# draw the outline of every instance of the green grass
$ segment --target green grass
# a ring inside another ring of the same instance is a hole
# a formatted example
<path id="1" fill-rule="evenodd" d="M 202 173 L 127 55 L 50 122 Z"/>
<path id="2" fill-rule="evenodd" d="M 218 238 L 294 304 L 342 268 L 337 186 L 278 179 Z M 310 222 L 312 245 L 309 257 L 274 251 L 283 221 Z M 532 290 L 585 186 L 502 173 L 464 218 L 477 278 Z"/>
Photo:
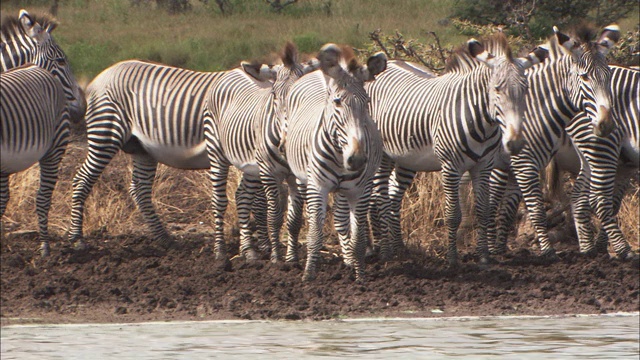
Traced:
<path id="1" fill-rule="evenodd" d="M 229 16 L 222 16 L 212 0 L 208 6 L 193 0 L 194 9 L 186 14 L 169 15 L 163 10 L 152 7 L 131 7 L 129 0 L 70 0 L 61 2 L 57 15 L 60 25 L 54 32 L 55 39 L 65 51 L 77 76 L 90 78 L 117 61 L 135 58 L 154 60 L 201 71 L 217 71 L 235 67 L 243 60 L 270 58 L 282 48 L 286 41 L 294 41 L 304 53 L 314 54 L 322 44 L 329 42 L 349 44 L 357 48 L 365 48 L 371 44 L 367 33 L 379 28 L 390 34 L 397 30 L 409 38 L 431 43 L 428 31 L 436 31 L 444 43 L 460 43 L 465 40 L 451 25 L 439 25 L 448 15 L 450 1 L 429 1 L 409 0 L 394 2 L 394 6 L 382 1 L 352 0 L 331 1 L 331 15 L 327 15 L 326 1 L 308 0 L 288 7 L 280 14 L 275 14 L 263 0 L 234 1 L 236 12 Z M 22 6 L 13 2 L 2 2 L 0 6 L 3 14 L 17 13 Z M 46 12 L 49 6 L 27 6 L 28 11 Z"/>

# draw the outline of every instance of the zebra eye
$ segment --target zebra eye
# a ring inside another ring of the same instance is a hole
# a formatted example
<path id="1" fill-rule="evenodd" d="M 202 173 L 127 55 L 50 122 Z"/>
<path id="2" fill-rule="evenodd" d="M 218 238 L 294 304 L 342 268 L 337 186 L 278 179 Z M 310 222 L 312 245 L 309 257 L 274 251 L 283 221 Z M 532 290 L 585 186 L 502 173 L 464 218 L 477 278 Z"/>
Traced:
<path id="1" fill-rule="evenodd" d="M 589 81 L 590 79 L 589 75 L 587 74 L 589 73 L 580 73 L 579 76 L 583 81 Z"/>
<path id="2" fill-rule="evenodd" d="M 334 98 L 333 101 L 336 106 L 341 106 L 342 104 L 342 102 L 341 98 L 337 97 L 339 98 Z"/>
<path id="3" fill-rule="evenodd" d="M 57 64 L 61 66 L 65 66 L 66 64 L 66 60 L 63 58 L 60 58 L 56 59 Z"/>

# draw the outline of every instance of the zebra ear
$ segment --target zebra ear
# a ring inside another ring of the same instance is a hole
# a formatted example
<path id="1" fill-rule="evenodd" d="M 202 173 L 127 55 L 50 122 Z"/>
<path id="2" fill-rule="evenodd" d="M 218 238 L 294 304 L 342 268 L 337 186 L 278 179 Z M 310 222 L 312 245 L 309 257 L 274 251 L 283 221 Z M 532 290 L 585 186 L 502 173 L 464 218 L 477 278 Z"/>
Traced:
<path id="1" fill-rule="evenodd" d="M 22 9 L 19 13 L 19 19 L 24 31 L 28 36 L 32 38 L 38 42 L 44 41 L 49 35 L 41 26 L 41 25 L 34 20 L 34 19 L 26 10 Z"/>
<path id="2" fill-rule="evenodd" d="M 340 59 L 342 55 L 341 49 L 335 44 L 330 43 L 323 46 L 320 51 L 317 58 L 319 59 L 320 67 L 324 73 L 331 77 L 337 76 L 342 69 L 340 66 Z"/>
<path id="3" fill-rule="evenodd" d="M 604 55 L 606 55 L 613 46 L 621 37 L 620 30 L 619 26 L 616 24 L 612 24 L 604 28 L 598 40 L 598 51 Z"/>
<path id="4" fill-rule="evenodd" d="M 544 62 L 547 57 L 548 57 L 549 53 L 548 49 L 541 45 L 537 47 L 526 56 L 527 57 L 517 59 L 524 68 L 525 70 L 533 65 Z"/>
<path id="5" fill-rule="evenodd" d="M 281 58 L 283 62 L 283 63 L 286 67 L 291 68 L 298 62 L 298 52 L 296 47 L 293 43 L 289 42 L 286 43 L 283 54 Z"/>
<path id="6" fill-rule="evenodd" d="M 275 74 L 272 68 L 267 65 L 258 63 L 254 63 L 242 62 L 241 65 L 242 69 L 249 75 L 255 79 L 259 81 L 266 81 L 275 80 Z"/>
<path id="7" fill-rule="evenodd" d="M 303 74 L 306 74 L 314 71 L 320 68 L 320 61 L 316 58 L 312 58 L 303 65 Z"/>
<path id="8" fill-rule="evenodd" d="M 568 35 L 561 32 L 559 30 L 555 25 L 553 29 L 555 35 L 558 42 L 561 46 L 575 57 L 579 56 L 582 50 L 578 43 Z"/>
<path id="9" fill-rule="evenodd" d="M 374 80 L 377 75 L 386 70 L 387 64 L 387 59 L 386 55 L 382 52 L 378 52 L 372 56 L 367 60 L 367 68 L 369 76 L 368 82 Z"/>
<path id="10" fill-rule="evenodd" d="M 467 41 L 467 47 L 470 55 L 477 60 L 486 64 L 487 66 L 492 67 L 494 63 L 495 56 L 487 51 L 481 43 L 477 40 L 473 38 Z"/>

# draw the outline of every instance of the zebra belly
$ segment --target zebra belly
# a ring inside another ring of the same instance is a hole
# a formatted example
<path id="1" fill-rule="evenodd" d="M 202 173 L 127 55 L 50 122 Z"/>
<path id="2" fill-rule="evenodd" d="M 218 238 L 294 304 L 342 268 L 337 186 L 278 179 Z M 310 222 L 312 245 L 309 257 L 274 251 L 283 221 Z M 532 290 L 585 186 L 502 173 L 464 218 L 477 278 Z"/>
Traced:
<path id="1" fill-rule="evenodd" d="M 209 168 L 209 162 L 206 151 L 206 146 L 205 141 L 201 143 L 191 147 L 165 145 L 159 144 L 142 144 L 143 147 L 147 153 L 160 163 L 174 168 L 191 170 L 192 169 L 204 169 Z"/>
<path id="2" fill-rule="evenodd" d="M 398 166 L 415 171 L 424 171 L 428 172 L 441 170 L 440 160 L 435 153 L 433 147 L 426 148 L 428 149 L 415 150 L 405 155 L 399 156 L 395 156 L 392 154 L 388 154 L 396 163 Z"/>
<path id="3" fill-rule="evenodd" d="M 635 141 L 629 137 L 627 137 L 623 140 L 622 147 L 622 158 L 626 161 L 630 162 L 635 168 L 640 167 L 640 145 L 637 140 Z"/>
<path id="4" fill-rule="evenodd" d="M 580 169 L 580 159 L 576 151 L 571 142 L 567 142 L 567 144 L 562 144 L 558 150 L 555 156 L 555 160 L 556 160 L 560 169 L 571 172 L 573 174 L 577 174 Z"/>
<path id="5" fill-rule="evenodd" d="M 0 149 L 0 171 L 4 174 L 13 174 L 27 169 L 40 160 L 47 152 L 48 148 L 32 148 L 25 151 L 15 152 L 3 146 Z"/>

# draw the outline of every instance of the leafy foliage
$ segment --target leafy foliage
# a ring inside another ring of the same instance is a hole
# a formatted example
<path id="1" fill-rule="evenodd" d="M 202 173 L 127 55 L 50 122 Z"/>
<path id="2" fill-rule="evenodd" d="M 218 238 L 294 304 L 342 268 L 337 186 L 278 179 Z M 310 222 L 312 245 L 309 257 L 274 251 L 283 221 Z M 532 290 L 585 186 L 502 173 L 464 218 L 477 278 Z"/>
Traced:
<path id="1" fill-rule="evenodd" d="M 638 9 L 638 0 L 633 0 L 456 0 L 452 16 L 481 25 L 504 26 L 515 34 L 523 36 L 528 39 L 541 38 L 548 36 L 553 26 L 566 27 L 585 21 L 592 22 L 599 26 L 607 25 L 629 15 Z"/>

